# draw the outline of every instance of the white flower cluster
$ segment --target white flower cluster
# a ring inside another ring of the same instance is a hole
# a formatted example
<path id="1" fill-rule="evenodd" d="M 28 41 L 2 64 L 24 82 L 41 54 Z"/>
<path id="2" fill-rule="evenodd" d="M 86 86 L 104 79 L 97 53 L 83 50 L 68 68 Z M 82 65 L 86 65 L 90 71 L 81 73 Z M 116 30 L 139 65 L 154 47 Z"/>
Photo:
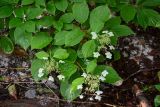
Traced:
<path id="1" fill-rule="evenodd" d="M 54 78 L 51 76 L 49 76 L 48 81 L 54 82 Z"/>
<path id="2" fill-rule="evenodd" d="M 41 78 L 44 74 L 44 69 L 43 68 L 39 68 L 38 73 L 38 77 Z"/>
<path id="3" fill-rule="evenodd" d="M 62 64 L 66 62 L 62 60 L 59 60 L 59 64 L 60 63 Z"/>
<path id="4" fill-rule="evenodd" d="M 93 39 L 97 39 L 98 36 L 96 32 L 91 32 L 92 38 Z"/>
<path id="5" fill-rule="evenodd" d="M 65 76 L 60 74 L 60 75 L 57 76 L 58 79 L 61 80 L 65 79 Z"/>
<path id="6" fill-rule="evenodd" d="M 104 81 L 107 79 L 105 78 L 108 74 L 108 72 L 109 71 L 105 70 L 101 73 L 101 77 L 100 75 L 99 80 Z"/>
<path id="7" fill-rule="evenodd" d="M 94 58 L 98 58 L 100 55 L 100 53 L 98 52 L 94 52 L 93 55 Z"/>
<path id="8" fill-rule="evenodd" d="M 111 52 L 108 51 L 105 53 L 106 57 L 106 58 L 111 59 L 112 59 L 112 55 Z"/>
<path id="9" fill-rule="evenodd" d="M 108 37 L 110 37 L 114 36 L 113 32 L 110 32 L 106 30 L 107 31 L 102 31 L 102 33 L 104 33 L 108 35 L 110 36 Z"/>

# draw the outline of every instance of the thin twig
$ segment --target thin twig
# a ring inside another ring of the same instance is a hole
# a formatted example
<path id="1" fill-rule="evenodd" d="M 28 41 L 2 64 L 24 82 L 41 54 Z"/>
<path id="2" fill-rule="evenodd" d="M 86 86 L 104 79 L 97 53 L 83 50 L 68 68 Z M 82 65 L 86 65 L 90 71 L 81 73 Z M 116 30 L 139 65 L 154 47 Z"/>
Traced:
<path id="1" fill-rule="evenodd" d="M 11 70 L 22 70 L 31 69 L 27 67 L 24 67 L 14 68 L 8 67 L 10 68 L 0 68 L 0 70 L 6 70 L 4 69 Z"/>

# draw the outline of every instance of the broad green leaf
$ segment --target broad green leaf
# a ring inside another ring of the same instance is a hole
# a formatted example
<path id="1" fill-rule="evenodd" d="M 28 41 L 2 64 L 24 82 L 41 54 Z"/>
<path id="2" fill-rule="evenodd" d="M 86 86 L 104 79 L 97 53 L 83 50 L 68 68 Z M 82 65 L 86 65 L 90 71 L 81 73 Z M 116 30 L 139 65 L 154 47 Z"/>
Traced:
<path id="1" fill-rule="evenodd" d="M 49 56 L 49 54 L 48 53 L 44 51 L 39 51 L 41 52 L 38 52 L 35 54 L 38 59 L 42 59 L 50 57 Z"/>
<path id="2" fill-rule="evenodd" d="M 92 73 L 95 69 L 97 65 L 97 61 L 95 60 L 93 60 L 91 61 L 87 64 L 87 66 L 86 70 L 88 73 Z"/>
<path id="3" fill-rule="evenodd" d="M 85 58 L 92 57 L 93 56 L 93 52 L 95 52 L 96 48 L 96 44 L 94 40 L 91 40 L 87 41 L 87 42 L 83 44 L 82 49 L 82 53 Z"/>
<path id="4" fill-rule="evenodd" d="M 45 4 L 46 0 L 35 0 L 35 4 L 38 6 L 44 6 L 45 8 Z"/>
<path id="5" fill-rule="evenodd" d="M 115 45 L 115 47 L 118 43 L 118 38 L 115 34 L 115 36 L 110 37 L 111 43 L 111 45 Z"/>
<path id="6" fill-rule="evenodd" d="M 53 57 L 59 59 L 64 59 L 68 58 L 69 54 L 66 49 L 60 49 L 62 48 L 55 50 Z"/>
<path id="7" fill-rule="evenodd" d="M 54 19 L 52 16 L 44 16 L 44 17 L 37 21 L 37 24 L 38 26 L 49 27 L 53 25 Z"/>
<path id="8" fill-rule="evenodd" d="M 0 0 L 0 6 L 2 6 L 10 4 L 17 4 L 19 0 Z"/>
<path id="9" fill-rule="evenodd" d="M 155 107 L 159 107 L 160 105 L 160 95 L 157 95 L 154 99 L 154 103 Z"/>
<path id="10" fill-rule="evenodd" d="M 110 19 L 105 23 L 105 27 L 109 28 L 113 28 L 111 27 L 119 25 L 121 24 L 121 18 L 119 17 L 114 17 Z"/>
<path id="11" fill-rule="evenodd" d="M 67 31 L 61 31 L 57 33 L 56 33 L 54 37 L 54 45 L 64 45 L 65 43 L 65 35 L 69 32 Z"/>
<path id="12" fill-rule="evenodd" d="M 106 79 L 104 82 L 118 86 L 122 84 L 123 80 L 118 74 L 111 66 L 110 66 L 101 65 L 97 66 L 94 72 L 95 75 L 101 75 L 101 73 L 105 70 L 109 71 L 108 72 L 108 76 L 107 74 Z"/>
<path id="13" fill-rule="evenodd" d="M 8 5 L 0 7 L 0 18 L 4 18 L 9 17 L 12 13 L 13 9 L 12 6 Z"/>
<path id="14" fill-rule="evenodd" d="M 13 28 L 20 26 L 22 24 L 22 20 L 18 18 L 12 18 L 9 22 L 9 27 L 10 29 Z"/>
<path id="15" fill-rule="evenodd" d="M 68 83 L 68 81 L 63 81 L 60 86 L 60 90 L 61 94 L 64 98 L 65 99 L 69 101 L 73 101 L 75 99 L 80 95 L 81 91 L 82 90 L 72 90 L 71 88 L 71 84 Z"/>
<path id="16" fill-rule="evenodd" d="M 34 33 L 35 31 L 35 22 L 33 21 L 26 21 L 24 26 L 26 31 L 29 32 L 30 32 Z"/>
<path id="17" fill-rule="evenodd" d="M 134 34 L 134 33 L 128 26 L 124 25 L 116 25 L 118 26 L 114 26 L 111 28 L 111 32 L 112 30 L 116 35 L 120 37 L 123 36 L 128 36 L 132 34 Z"/>
<path id="18" fill-rule="evenodd" d="M 32 37 L 31 42 L 31 47 L 32 51 L 34 49 L 41 49 L 45 47 L 50 44 L 51 40 L 52 42 L 52 37 L 48 35 L 49 34 L 44 32 L 40 32 L 38 33 Z"/>
<path id="19" fill-rule="evenodd" d="M 37 81 L 41 80 L 45 77 L 44 76 L 46 76 L 46 74 L 49 74 L 45 71 L 44 70 L 45 75 L 41 78 L 39 77 L 38 76 L 38 71 L 41 67 L 42 69 L 45 64 L 45 60 L 38 59 L 34 59 L 32 62 L 31 67 L 31 72 L 32 76 L 36 82 Z"/>
<path id="20" fill-rule="evenodd" d="M 150 7 L 155 6 L 159 6 L 160 5 L 160 1 L 158 0 L 137 0 L 136 4 L 138 4 L 140 6 L 148 6 L 146 7 L 152 6 Z"/>
<path id="21" fill-rule="evenodd" d="M 138 24 L 145 28 L 148 26 L 156 26 L 160 19 L 160 17 L 159 13 L 153 10 L 154 9 L 149 9 L 141 8 L 143 9 L 139 9 L 137 13 L 137 20 Z"/>
<path id="22" fill-rule="evenodd" d="M 76 79 L 72 81 L 71 89 L 72 91 L 76 91 L 77 90 L 77 86 L 80 85 L 82 85 L 83 84 L 85 80 L 84 77 L 78 77 L 80 78 L 76 78 Z"/>
<path id="23" fill-rule="evenodd" d="M 73 46 L 79 44 L 77 43 L 81 43 L 80 42 L 83 38 L 84 37 L 84 33 L 78 28 L 77 28 L 73 30 L 68 32 L 65 36 L 65 46 Z"/>
<path id="24" fill-rule="evenodd" d="M 103 26 L 104 28 L 104 23 L 110 18 L 111 14 L 109 9 L 107 5 L 101 5 L 103 6 L 99 6 L 92 10 L 90 16 L 90 24 L 91 30 L 95 32 L 100 32 L 98 31 L 102 30 Z"/>
<path id="25" fill-rule="evenodd" d="M 19 45 L 26 50 L 30 45 L 30 42 L 32 34 L 30 33 L 25 32 L 25 30 L 26 29 L 22 28 L 22 25 L 21 27 L 17 27 L 14 32 L 14 35 L 15 43 Z"/>
<path id="26" fill-rule="evenodd" d="M 114 61 L 119 60 L 121 57 L 120 51 L 116 50 L 114 50 L 113 53 L 114 57 Z"/>
<path id="27" fill-rule="evenodd" d="M 65 63 L 59 65 L 59 67 L 61 74 L 65 76 L 65 79 L 69 79 L 73 73 L 74 74 L 77 70 L 77 66 L 74 64 L 69 62 L 65 62 Z"/>
<path id="28" fill-rule="evenodd" d="M 47 4 L 46 8 L 48 13 L 54 15 L 55 15 L 56 10 L 55 3 L 53 1 L 49 1 Z"/>
<path id="29" fill-rule="evenodd" d="M 160 90 L 160 84 L 156 84 L 158 85 L 155 85 L 155 87 L 159 92 Z"/>
<path id="30" fill-rule="evenodd" d="M 0 37 L 0 49 L 2 49 L 4 53 L 9 54 L 11 54 L 13 52 L 14 48 L 13 42 L 9 39 L 11 38 L 5 37 Z"/>
<path id="31" fill-rule="evenodd" d="M 35 0 L 22 0 L 22 3 L 20 4 L 24 5 L 28 5 L 34 3 Z"/>
<path id="32" fill-rule="evenodd" d="M 73 15 L 76 21 L 82 24 L 83 23 L 88 19 L 89 14 L 89 10 L 88 6 L 86 2 L 82 2 L 80 3 L 74 3 L 73 8 L 72 6 Z"/>
<path id="33" fill-rule="evenodd" d="M 68 49 L 67 51 L 69 54 L 68 58 L 63 61 L 67 62 L 71 62 L 74 63 L 75 62 L 77 58 L 77 54 L 75 50 L 71 49 Z"/>
<path id="34" fill-rule="evenodd" d="M 42 15 L 43 10 L 40 8 L 30 8 L 32 7 L 28 8 L 27 13 L 27 18 L 29 19 L 33 19 L 40 15 L 41 13 Z"/>
<path id="35" fill-rule="evenodd" d="M 60 17 L 60 21 L 61 20 L 65 23 L 71 23 L 74 19 L 73 14 L 71 13 L 66 13 Z"/>
<path id="36" fill-rule="evenodd" d="M 25 7 L 20 7 L 15 9 L 14 10 L 15 16 L 19 18 L 23 18 L 24 14 Z"/>
<path id="37" fill-rule="evenodd" d="M 54 19 L 53 24 L 54 28 L 58 30 L 58 31 L 62 31 L 61 30 L 63 27 L 63 22 L 61 20 L 55 21 Z"/>
<path id="38" fill-rule="evenodd" d="M 56 2 L 55 0 L 55 5 L 58 10 L 65 12 L 66 8 L 67 10 L 68 5 L 68 1 L 66 0 L 57 0 Z"/>
<path id="39" fill-rule="evenodd" d="M 120 14 L 124 21 L 128 22 L 127 23 L 132 20 L 133 20 L 136 14 L 136 10 L 134 6 L 130 5 L 126 5 L 124 6 L 123 6 L 120 12 Z"/>

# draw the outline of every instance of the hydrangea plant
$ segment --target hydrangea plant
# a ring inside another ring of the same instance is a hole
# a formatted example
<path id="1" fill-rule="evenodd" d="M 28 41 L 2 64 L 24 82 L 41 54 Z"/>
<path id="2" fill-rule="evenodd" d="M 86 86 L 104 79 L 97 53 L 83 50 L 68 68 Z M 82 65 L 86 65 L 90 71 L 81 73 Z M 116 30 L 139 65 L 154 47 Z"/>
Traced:
<path id="1" fill-rule="evenodd" d="M 119 37 L 128 36 L 135 33 L 126 25 L 130 22 L 137 23 L 143 27 L 151 26 L 160 27 L 160 15 L 152 8 L 159 5 L 160 5 L 160 2 L 155 0 L 152 1 L 148 0 L 136 0 L 136 3 L 133 3 L 128 0 L 0 0 L 0 23 L 1 21 L 0 29 L 8 29 L 9 32 L 0 37 L 0 47 L 4 52 L 8 54 L 12 53 L 14 49 L 14 45 L 19 45 L 25 50 L 31 49 L 36 52 L 35 56 L 32 60 L 31 71 L 32 76 L 35 81 L 41 81 L 47 79 L 53 82 L 57 78 L 59 80 L 60 88 L 60 92 L 63 97 L 68 100 L 73 100 L 79 97 L 81 99 L 83 98 L 85 93 L 92 93 L 96 95 L 89 98 L 91 100 L 95 99 L 100 101 L 102 92 L 100 85 L 101 82 L 107 83 L 118 86 L 122 84 L 123 80 L 114 69 L 111 65 L 110 62 L 114 60 L 118 60 L 120 55 L 116 47 L 117 43 Z M 53 71 L 57 77 L 53 78 L 51 74 Z M 115 14 L 120 12 L 120 15 Z"/>

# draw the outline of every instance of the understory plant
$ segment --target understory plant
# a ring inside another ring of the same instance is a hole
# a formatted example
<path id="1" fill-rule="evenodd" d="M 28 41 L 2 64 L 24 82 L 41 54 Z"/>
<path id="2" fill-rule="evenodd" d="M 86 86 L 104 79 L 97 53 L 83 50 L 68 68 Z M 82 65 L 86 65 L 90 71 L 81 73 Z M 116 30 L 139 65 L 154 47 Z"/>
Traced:
<path id="1" fill-rule="evenodd" d="M 0 36 L 0 47 L 5 53 L 10 54 L 13 52 L 15 44 L 26 50 L 31 50 L 35 52 L 35 56 L 32 60 L 31 73 L 35 81 L 39 81 L 48 80 L 53 82 L 57 78 L 60 85 L 60 92 L 64 99 L 71 101 L 76 99 L 78 96 L 81 100 L 87 92 L 93 95 L 89 99 L 101 100 L 101 95 L 102 93 L 100 85 L 101 82 L 118 86 L 122 84 L 123 80 L 114 69 L 111 65 L 111 62 L 120 59 L 120 54 L 116 47 L 117 46 L 118 38 L 131 35 L 135 33 L 126 25 L 129 23 L 135 23 L 145 28 L 149 26 L 160 27 L 160 14 L 155 10 L 160 4 L 160 0 L 136 0 L 136 2 L 129 0 L 0 0 L 0 21 L 1 23 L 0 28 L 7 31 Z M 53 77 L 53 74 L 57 76 Z"/>

